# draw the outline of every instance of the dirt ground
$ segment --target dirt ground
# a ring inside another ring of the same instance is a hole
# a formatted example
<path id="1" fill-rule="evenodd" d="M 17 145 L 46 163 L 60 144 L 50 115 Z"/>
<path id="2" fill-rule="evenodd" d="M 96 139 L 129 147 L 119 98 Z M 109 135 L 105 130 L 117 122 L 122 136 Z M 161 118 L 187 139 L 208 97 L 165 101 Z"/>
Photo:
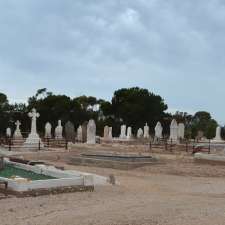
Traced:
<path id="1" fill-rule="evenodd" d="M 107 176 L 113 173 L 121 185 L 102 187 L 96 187 L 95 192 L 64 194 L 38 197 L 34 198 L 18 198 L 12 197 L 0 200 L 0 225 L 193 225 L 221 225 L 225 224 L 225 166 L 217 165 L 198 164 L 194 163 L 191 155 L 180 154 L 178 155 L 155 154 L 161 159 L 159 164 L 136 169 L 131 171 L 124 171 L 101 168 L 84 167 L 67 165 L 63 159 L 52 157 L 46 157 L 48 162 L 63 166 L 67 169 L 73 169 L 95 173 Z M 42 160 L 46 155 L 38 154 Z M 37 156 L 28 156 L 31 158 L 37 158 Z M 74 153 L 67 153 L 67 157 Z"/>

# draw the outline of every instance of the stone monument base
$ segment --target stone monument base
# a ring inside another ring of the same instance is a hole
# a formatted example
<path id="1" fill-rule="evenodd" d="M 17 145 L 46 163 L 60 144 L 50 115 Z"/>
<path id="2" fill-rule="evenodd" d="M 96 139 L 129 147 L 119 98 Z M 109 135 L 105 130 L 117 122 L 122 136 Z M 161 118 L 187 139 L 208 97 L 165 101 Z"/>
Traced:
<path id="1" fill-rule="evenodd" d="M 23 146 L 22 147 L 23 150 L 36 151 L 37 151 L 44 148 L 44 145 L 41 140 L 38 134 L 30 134 L 28 138 L 26 140 Z"/>

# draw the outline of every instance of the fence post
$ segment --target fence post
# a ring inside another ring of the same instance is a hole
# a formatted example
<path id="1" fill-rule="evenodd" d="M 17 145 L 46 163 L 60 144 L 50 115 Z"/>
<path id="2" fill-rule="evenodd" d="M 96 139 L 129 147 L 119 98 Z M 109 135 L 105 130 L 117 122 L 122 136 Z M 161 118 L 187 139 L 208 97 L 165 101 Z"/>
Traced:
<path id="1" fill-rule="evenodd" d="M 39 139 L 38 148 L 39 152 L 41 149 L 41 143 Z"/>
<path id="2" fill-rule="evenodd" d="M 149 148 L 151 152 L 152 149 L 152 144 L 150 139 Z"/>
<path id="3" fill-rule="evenodd" d="M 186 152 L 188 152 L 188 140 L 186 140 Z"/>
<path id="4" fill-rule="evenodd" d="M 9 144 L 9 151 L 11 151 L 11 146 L 12 142 L 11 144 L 11 139 L 10 137 L 8 142 Z"/>
<path id="5" fill-rule="evenodd" d="M 165 139 L 165 150 L 167 151 L 168 150 L 168 146 L 167 139 Z"/>
<path id="6" fill-rule="evenodd" d="M 47 139 L 47 146 L 49 149 L 49 136 Z"/>
<path id="7" fill-rule="evenodd" d="M 66 138 L 65 149 L 68 150 L 68 142 Z"/>

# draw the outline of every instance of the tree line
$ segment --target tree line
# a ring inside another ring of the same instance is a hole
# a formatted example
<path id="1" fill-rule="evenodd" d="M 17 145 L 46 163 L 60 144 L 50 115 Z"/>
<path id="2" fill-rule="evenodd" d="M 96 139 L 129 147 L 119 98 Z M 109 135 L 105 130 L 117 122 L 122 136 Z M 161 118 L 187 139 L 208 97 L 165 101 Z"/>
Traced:
<path id="1" fill-rule="evenodd" d="M 119 136 L 120 132 L 120 127 L 123 123 L 133 128 L 133 133 L 135 134 L 139 128 L 144 126 L 146 122 L 150 127 L 150 131 L 153 135 L 155 126 L 158 121 L 160 121 L 164 129 L 164 136 L 169 135 L 169 129 L 172 119 L 175 118 L 179 122 L 183 122 L 186 127 L 185 137 L 190 138 L 195 138 L 199 131 L 203 131 L 205 136 L 210 139 L 214 137 L 217 125 L 217 122 L 211 117 L 210 113 L 203 111 L 198 112 L 194 115 L 191 115 L 185 112 L 177 112 L 173 114 L 167 112 L 168 107 L 163 98 L 160 96 L 153 93 L 148 90 L 137 87 L 132 88 L 125 88 L 117 90 L 114 93 L 111 101 L 108 101 L 91 96 L 81 96 L 72 98 L 65 95 L 56 95 L 49 91 L 45 88 L 37 90 L 36 95 L 29 97 L 29 98 L 27 103 L 20 103 L 10 104 L 7 97 L 4 93 L 0 93 L 0 132 L 3 136 L 7 127 L 15 129 L 15 121 L 19 119 L 22 123 L 21 130 L 24 132 L 29 132 L 30 128 L 30 120 L 27 115 L 32 108 L 36 108 L 41 116 L 38 120 L 37 127 L 40 134 L 44 134 L 44 129 L 46 122 L 50 122 L 55 128 L 57 125 L 57 121 L 60 119 L 64 125 L 68 121 L 70 121 L 77 127 L 90 119 L 94 119 L 96 122 L 98 135 L 102 135 L 104 126 L 107 125 L 113 127 L 113 136 Z M 222 136 L 225 136 L 224 128 L 222 128 Z"/>

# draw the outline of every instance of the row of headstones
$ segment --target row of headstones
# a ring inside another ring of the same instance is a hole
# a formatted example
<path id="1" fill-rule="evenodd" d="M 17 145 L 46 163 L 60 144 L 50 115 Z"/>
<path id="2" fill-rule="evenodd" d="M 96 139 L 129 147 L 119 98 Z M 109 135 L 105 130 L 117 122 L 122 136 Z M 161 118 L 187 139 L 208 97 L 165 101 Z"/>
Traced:
<path id="1" fill-rule="evenodd" d="M 185 125 L 182 123 L 177 124 L 176 119 L 172 120 L 170 127 L 170 139 L 176 141 L 179 139 L 184 139 L 185 129 Z M 128 139 L 128 140 L 133 138 L 134 137 L 132 133 L 132 127 L 127 127 L 126 125 L 122 125 L 121 128 L 121 130 L 119 138 L 123 140 Z M 150 136 L 149 131 L 149 127 L 147 123 L 146 124 L 144 127 L 144 129 L 140 128 L 138 129 L 136 137 L 139 139 L 142 138 L 148 139 Z M 163 128 L 160 122 L 158 122 L 155 128 L 155 138 L 159 139 L 163 138 Z M 105 126 L 104 131 L 104 139 L 112 139 L 112 127 Z"/>
<path id="2" fill-rule="evenodd" d="M 96 130 L 96 126 L 94 120 L 90 120 L 86 126 L 84 127 L 83 127 L 80 125 L 77 130 L 77 139 L 79 142 L 83 142 L 84 138 L 82 137 L 85 136 L 86 135 L 86 139 L 87 143 L 94 144 L 95 142 Z M 11 128 L 7 128 L 6 131 L 6 136 L 8 137 L 12 137 L 16 139 L 22 139 L 23 137 L 20 128 L 21 124 L 20 121 L 18 121 L 15 123 L 16 127 L 14 134 L 12 136 L 12 132 Z M 70 121 L 66 123 L 65 127 L 65 131 L 67 138 L 69 135 L 71 140 L 75 138 L 75 129 L 73 123 L 71 123 Z M 63 128 L 61 120 L 59 120 L 58 123 L 57 127 L 55 129 L 55 139 L 63 139 Z M 52 138 L 52 127 L 51 123 L 47 122 L 45 126 L 45 138 Z M 87 133 L 84 135 L 84 132 L 88 132 Z"/>
<path id="3" fill-rule="evenodd" d="M 80 125 L 77 129 L 77 134 L 76 139 L 78 142 L 82 142 L 84 141 L 90 144 L 95 144 L 96 134 L 96 125 L 94 121 L 95 120 L 90 120 L 87 125 Z M 75 128 L 73 123 L 69 121 L 65 125 L 65 131 L 66 139 L 69 140 L 74 140 L 75 138 Z M 61 120 L 58 121 L 58 125 L 55 129 L 55 139 L 62 139 L 63 137 L 63 127 L 61 121 Z M 45 138 L 52 138 L 52 125 L 48 122 L 45 127 Z"/>
<path id="4" fill-rule="evenodd" d="M 13 138 L 18 139 L 19 139 L 23 138 L 20 128 L 21 124 L 20 121 L 18 121 L 15 123 L 16 127 L 15 131 L 13 135 Z M 61 124 L 61 120 L 58 121 L 58 125 L 55 129 L 55 138 L 60 139 L 64 138 L 62 136 L 63 128 Z M 45 137 L 47 138 L 51 138 L 52 136 L 51 132 L 52 128 L 52 125 L 48 122 L 47 124 L 46 122 L 45 131 Z M 8 137 L 12 137 L 12 132 L 11 128 L 7 128 L 6 131 L 6 136 Z"/>

